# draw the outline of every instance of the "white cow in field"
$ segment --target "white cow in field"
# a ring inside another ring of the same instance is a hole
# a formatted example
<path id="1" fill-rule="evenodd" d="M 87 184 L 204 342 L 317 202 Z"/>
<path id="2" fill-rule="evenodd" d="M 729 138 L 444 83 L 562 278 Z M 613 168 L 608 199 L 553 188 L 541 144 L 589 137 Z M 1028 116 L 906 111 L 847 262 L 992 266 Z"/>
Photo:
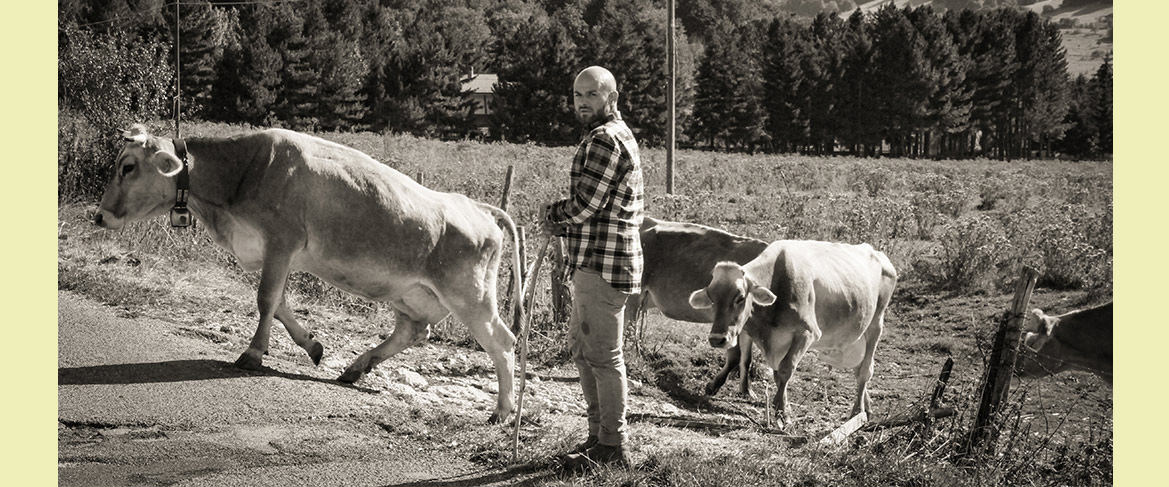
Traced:
<path id="1" fill-rule="evenodd" d="M 714 310 L 714 320 L 709 337 L 711 346 L 722 348 L 735 347 L 739 334 L 744 333 L 761 346 L 768 364 L 773 368 L 777 390 L 774 401 L 781 427 L 786 421 L 786 391 L 788 383 L 805 352 L 810 349 L 820 350 L 822 359 L 831 366 L 853 369 L 858 383 L 852 415 L 872 410 L 866 384 L 872 376 L 874 353 L 882 332 L 884 315 L 897 281 L 896 271 L 887 257 L 867 244 L 853 245 L 813 241 L 781 240 L 772 243 L 757 257 L 744 265 L 724 261 L 715 267 L 709 285 L 690 294 L 690 303 L 694 308 Z"/>
<path id="2" fill-rule="evenodd" d="M 667 317 L 675 320 L 698 323 L 710 323 L 714 321 L 714 313 L 709 309 L 695 309 L 689 305 L 689 295 L 693 290 L 706 284 L 714 267 L 721 261 L 733 261 L 745 265 L 767 247 L 767 242 L 752 238 L 739 236 L 714 228 L 696 224 L 658 220 L 646 217 L 639 232 L 644 258 L 642 293 L 631 297 L 626 308 L 626 322 L 633 323 L 639 310 L 657 308 Z M 737 345 L 727 349 L 723 367 L 705 387 L 706 395 L 715 395 L 733 370 L 739 369 L 739 394 L 750 396 L 749 377 L 752 348 L 750 340 L 745 337 Z"/>
<path id="3" fill-rule="evenodd" d="M 353 383 L 379 363 L 428 337 L 430 325 L 451 314 L 466 325 L 494 362 L 500 390 L 490 422 L 503 421 L 513 410 L 514 335 L 497 310 L 496 281 L 505 242 L 501 224 L 511 233 L 515 303 L 520 303 L 519 262 L 514 223 L 505 212 L 461 195 L 433 191 L 359 151 L 312 136 L 278 129 L 231 137 L 177 140 L 149 135 L 141 125 L 125 132 L 126 144 L 116 160 L 115 171 L 100 204 L 94 223 L 109 229 L 119 229 L 127 222 L 162 215 L 175 206 L 178 189 L 175 179 L 189 179 L 189 208 L 218 244 L 235 255 L 244 269 L 262 271 L 258 290 L 259 326 L 248 347 L 235 363 L 241 368 L 258 369 L 268 348 L 273 317 L 281 321 L 293 339 L 318 364 L 324 348 L 296 319 L 285 301 L 284 288 L 291 270 L 304 270 L 349 293 L 388 303 L 396 310 L 396 326 L 388 340 L 358 357 L 337 380 Z"/>

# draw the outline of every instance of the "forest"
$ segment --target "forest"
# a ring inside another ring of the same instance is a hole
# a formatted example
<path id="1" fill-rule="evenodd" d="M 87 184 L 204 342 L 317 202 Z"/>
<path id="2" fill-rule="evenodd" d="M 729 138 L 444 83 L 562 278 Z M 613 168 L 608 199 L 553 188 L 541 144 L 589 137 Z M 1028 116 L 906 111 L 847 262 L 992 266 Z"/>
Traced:
<path id="1" fill-rule="evenodd" d="M 569 103 L 574 74 L 587 65 L 606 65 L 618 75 L 621 113 L 646 146 L 664 144 L 667 123 L 666 8 L 665 0 L 184 0 L 178 4 L 165 0 L 59 0 L 58 68 L 59 138 L 63 147 L 85 146 L 87 134 L 106 134 L 131 122 L 174 118 L 177 71 L 181 118 L 318 132 L 408 133 L 426 137 L 459 138 L 477 134 L 471 114 L 474 104 L 462 91 L 462 81 L 474 72 L 498 75 L 488 136 L 494 140 L 560 145 L 573 143 L 578 134 Z M 678 0 L 676 8 L 677 134 L 681 146 L 722 150 L 949 158 L 1109 158 L 1112 151 L 1112 65 L 1107 56 L 1093 76 L 1069 77 L 1059 26 L 1013 1 L 955 0 L 884 5 L 865 13 L 851 1 L 764 0 Z M 96 157 L 84 151 L 61 157 Z"/>

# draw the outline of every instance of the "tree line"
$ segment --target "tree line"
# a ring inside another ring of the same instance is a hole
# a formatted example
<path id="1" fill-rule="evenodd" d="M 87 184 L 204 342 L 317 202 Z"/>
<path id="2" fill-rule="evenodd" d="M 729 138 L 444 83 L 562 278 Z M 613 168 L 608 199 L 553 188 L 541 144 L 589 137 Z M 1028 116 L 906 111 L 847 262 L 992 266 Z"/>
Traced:
<path id="1" fill-rule="evenodd" d="M 875 153 L 882 150 L 905 156 L 961 156 L 1025 157 L 1053 150 L 1079 157 L 1097 157 L 1111 153 L 1111 68 L 1107 62 L 1092 79 L 1069 79 L 1057 26 L 1014 8 L 985 8 L 1009 2 L 949 1 L 966 9 L 937 13 L 930 7 L 882 7 L 870 16 L 856 11 L 845 20 L 834 12 L 856 7 L 853 1 L 734 0 L 678 0 L 677 125 L 682 144 L 738 150 Z M 573 142 L 578 135 L 570 104 L 572 79 L 582 67 L 597 64 L 611 68 L 620 79 L 620 110 L 646 146 L 663 143 L 666 123 L 666 17 L 664 0 L 183 0 L 179 6 L 178 57 L 183 117 L 312 131 L 390 131 L 432 136 L 472 133 L 472 103 L 461 92 L 462 81 L 472 72 L 498 74 L 490 131 L 504 140 L 557 144 Z M 175 16 L 173 0 L 59 0 L 59 107 L 63 112 L 81 114 L 100 130 L 135 119 L 171 117 L 174 110 Z"/>
<path id="2" fill-rule="evenodd" d="M 1107 60 L 1092 79 L 1069 79 L 1059 28 L 1033 12 L 1010 9 L 948 11 L 939 16 L 930 6 L 897 8 L 889 3 L 868 16 L 857 9 L 846 19 L 822 12 L 806 24 L 789 15 L 740 24 L 721 23 L 714 28 L 698 71 L 692 135 L 709 146 L 823 154 L 842 150 L 863 155 L 885 149 L 896 155 L 959 157 L 978 155 L 1001 158 L 1033 157 L 1055 151 L 1081 157 L 1100 157 L 1111 153 L 1111 64 Z"/>

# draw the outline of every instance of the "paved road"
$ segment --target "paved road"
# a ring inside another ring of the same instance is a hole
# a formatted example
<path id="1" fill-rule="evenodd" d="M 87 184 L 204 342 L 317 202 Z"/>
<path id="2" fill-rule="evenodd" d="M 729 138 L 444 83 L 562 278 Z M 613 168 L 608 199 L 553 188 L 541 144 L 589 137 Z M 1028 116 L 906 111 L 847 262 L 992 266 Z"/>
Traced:
<path id="1" fill-rule="evenodd" d="M 175 334 L 178 325 L 157 319 L 121 317 L 117 311 L 68 292 L 60 292 L 58 312 L 58 473 L 60 486 L 178 485 L 183 486 L 367 486 L 422 485 L 449 486 L 539 484 L 542 475 L 488 469 L 434 448 L 434 444 L 390 433 L 376 420 L 387 416 L 392 400 L 380 392 L 339 384 L 311 366 L 270 357 L 266 362 L 280 371 L 244 372 L 231 366 L 235 357 L 207 340 Z"/>

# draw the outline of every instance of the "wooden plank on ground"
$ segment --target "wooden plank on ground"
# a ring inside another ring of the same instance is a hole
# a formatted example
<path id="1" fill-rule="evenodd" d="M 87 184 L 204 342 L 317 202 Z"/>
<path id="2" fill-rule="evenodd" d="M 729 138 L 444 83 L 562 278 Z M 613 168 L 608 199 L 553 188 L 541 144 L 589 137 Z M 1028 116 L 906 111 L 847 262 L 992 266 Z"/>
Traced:
<path id="1" fill-rule="evenodd" d="M 825 445 L 832 445 L 839 444 L 850 435 L 862 427 L 867 421 L 867 413 L 862 411 L 822 439 L 819 443 Z"/>

